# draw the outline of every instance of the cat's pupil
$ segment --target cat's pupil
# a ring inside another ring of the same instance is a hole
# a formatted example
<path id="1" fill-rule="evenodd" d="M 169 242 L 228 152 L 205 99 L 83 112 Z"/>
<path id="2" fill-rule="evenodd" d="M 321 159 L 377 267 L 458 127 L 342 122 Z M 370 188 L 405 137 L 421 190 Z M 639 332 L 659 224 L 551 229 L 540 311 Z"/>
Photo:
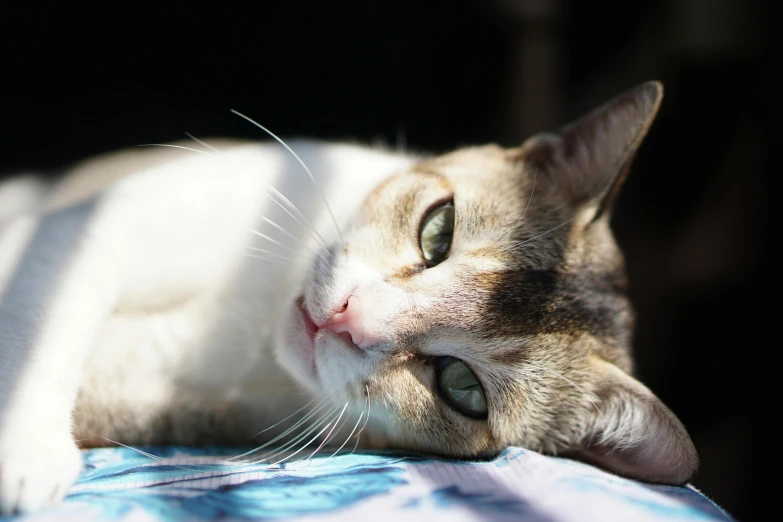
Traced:
<path id="1" fill-rule="evenodd" d="M 455 216 L 453 204 L 449 202 L 434 209 L 426 216 L 422 226 L 419 240 L 422 253 L 428 267 L 434 266 L 442 262 L 447 256 L 451 246 L 454 226 L 454 218 Z"/>
<path id="2" fill-rule="evenodd" d="M 462 414 L 474 418 L 486 418 L 488 413 L 486 398 L 479 382 L 475 375 L 462 361 L 449 357 L 444 357 L 439 361 L 437 378 L 440 392 L 445 402 Z"/>

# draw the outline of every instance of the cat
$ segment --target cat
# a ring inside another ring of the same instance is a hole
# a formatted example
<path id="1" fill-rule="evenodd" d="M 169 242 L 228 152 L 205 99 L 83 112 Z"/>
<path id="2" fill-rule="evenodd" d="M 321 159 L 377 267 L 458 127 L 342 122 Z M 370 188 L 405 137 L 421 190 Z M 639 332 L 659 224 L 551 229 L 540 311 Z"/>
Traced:
<path id="1" fill-rule="evenodd" d="M 61 501 L 81 469 L 80 447 L 121 444 L 259 444 L 252 436 L 264 427 L 263 440 L 301 452 L 307 443 L 410 450 L 457 458 L 485 458 L 511 445 L 583 460 L 621 475 L 652 483 L 685 484 L 699 467 L 695 449 L 683 425 L 649 389 L 632 377 L 631 340 L 633 319 L 622 256 L 608 226 L 612 205 L 636 151 L 656 115 L 663 93 L 660 82 L 648 82 L 629 90 L 555 133 L 538 134 L 513 149 L 492 145 L 464 148 L 434 158 L 353 146 L 305 141 L 254 143 L 213 140 L 115 153 L 79 164 L 58 184 L 13 180 L 0 187 L 0 201 L 25 200 L 0 226 L 0 507 L 2 513 L 31 512 Z"/>

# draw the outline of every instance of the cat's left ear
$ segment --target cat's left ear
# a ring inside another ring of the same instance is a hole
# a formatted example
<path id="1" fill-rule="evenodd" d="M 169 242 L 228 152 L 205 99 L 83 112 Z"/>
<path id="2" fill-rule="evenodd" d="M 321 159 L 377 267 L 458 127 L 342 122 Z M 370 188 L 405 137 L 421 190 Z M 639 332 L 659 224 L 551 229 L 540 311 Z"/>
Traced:
<path id="1" fill-rule="evenodd" d="M 616 366 L 599 358 L 592 360 L 598 380 L 594 391 L 599 400 L 581 423 L 582 432 L 578 441 L 564 455 L 589 462 L 620 475 L 648 482 L 682 485 L 693 479 L 698 467 L 698 455 L 685 428 L 679 420 L 648 388 Z"/>
<path id="2" fill-rule="evenodd" d="M 596 206 L 596 216 L 610 210 L 615 197 L 624 180 L 635 153 L 653 121 L 660 105 L 663 95 L 663 87 L 660 82 L 652 81 L 640 85 L 619 95 L 590 113 L 562 128 L 556 133 L 539 134 L 527 140 L 520 149 L 520 155 L 525 158 L 528 166 L 544 172 L 567 202 L 579 207 Z"/>

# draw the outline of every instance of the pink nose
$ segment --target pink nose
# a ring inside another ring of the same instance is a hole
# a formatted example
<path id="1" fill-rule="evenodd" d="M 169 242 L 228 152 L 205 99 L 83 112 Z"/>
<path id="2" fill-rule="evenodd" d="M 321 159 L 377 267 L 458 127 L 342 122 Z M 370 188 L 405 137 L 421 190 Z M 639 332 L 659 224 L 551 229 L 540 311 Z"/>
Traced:
<path id="1" fill-rule="evenodd" d="M 361 308 L 359 299 L 352 294 L 344 304 L 341 310 L 333 314 L 321 327 L 337 334 L 348 334 L 353 344 L 360 346 L 368 340 L 367 331 L 362 327 L 361 318 Z"/>

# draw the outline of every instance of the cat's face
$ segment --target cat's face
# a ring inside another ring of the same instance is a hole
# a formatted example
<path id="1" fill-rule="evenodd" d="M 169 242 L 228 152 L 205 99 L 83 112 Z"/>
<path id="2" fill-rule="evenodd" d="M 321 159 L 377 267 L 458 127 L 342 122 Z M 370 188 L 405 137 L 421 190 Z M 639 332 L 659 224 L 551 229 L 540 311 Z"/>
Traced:
<path id="1" fill-rule="evenodd" d="M 628 374 L 631 313 L 625 293 L 624 264 L 608 227 L 607 211 L 621 171 L 649 125 L 660 98 L 660 89 L 648 84 L 622 96 L 558 135 L 539 136 L 512 150 L 491 146 L 470 148 L 422 162 L 382 183 L 368 196 L 338 242 L 323 249 L 314 261 L 313 272 L 290 307 L 277 355 L 287 369 L 311 391 L 347 408 L 353 419 L 372 411 L 362 440 L 364 446 L 401 448 L 459 457 L 488 456 L 512 444 L 548 452 L 572 452 L 616 471 L 650 480 L 682 482 L 692 474 L 695 463 L 690 442 L 678 421 L 656 399 Z M 618 460 L 614 454 L 628 452 L 647 423 L 676 434 L 671 444 L 650 443 Z M 686 441 L 686 452 L 673 456 L 671 449 Z"/>

